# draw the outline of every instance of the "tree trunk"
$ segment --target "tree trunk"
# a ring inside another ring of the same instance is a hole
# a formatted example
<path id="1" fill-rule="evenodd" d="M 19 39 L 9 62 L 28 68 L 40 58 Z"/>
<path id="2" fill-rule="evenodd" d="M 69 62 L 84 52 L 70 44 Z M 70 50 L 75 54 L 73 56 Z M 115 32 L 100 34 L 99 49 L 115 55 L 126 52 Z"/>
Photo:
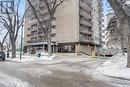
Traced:
<path id="1" fill-rule="evenodd" d="M 126 55 L 124 53 L 124 45 L 123 34 L 121 34 L 121 47 L 122 55 Z M 121 29 L 122 29 L 122 28 L 121 27 Z"/>
<path id="2" fill-rule="evenodd" d="M 15 41 L 12 41 L 12 58 L 16 58 L 16 46 Z"/>
<path id="3" fill-rule="evenodd" d="M 0 44 L 0 50 L 3 51 L 3 44 Z"/>
<path id="4" fill-rule="evenodd" d="M 48 25 L 48 42 L 47 40 L 48 44 L 48 55 L 49 57 L 52 56 L 52 52 L 51 41 L 51 27 L 52 23 L 51 25 L 51 20 L 49 20 Z"/>
<path id="5" fill-rule="evenodd" d="M 128 45 L 127 50 L 128 50 L 127 55 L 127 67 L 130 68 L 130 18 L 128 18 L 128 43 L 127 41 Z"/>
<path id="6" fill-rule="evenodd" d="M 130 33 L 128 36 L 128 47 L 127 50 L 128 48 L 127 59 L 127 67 L 130 68 Z"/>

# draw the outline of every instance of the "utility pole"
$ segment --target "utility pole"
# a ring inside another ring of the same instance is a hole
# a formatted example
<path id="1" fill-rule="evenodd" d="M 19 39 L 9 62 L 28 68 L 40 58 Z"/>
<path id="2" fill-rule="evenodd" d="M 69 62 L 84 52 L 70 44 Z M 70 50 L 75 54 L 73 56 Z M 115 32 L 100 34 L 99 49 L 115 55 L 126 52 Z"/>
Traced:
<path id="1" fill-rule="evenodd" d="M 22 58 L 23 46 L 23 27 L 24 25 L 22 23 L 21 35 L 21 42 L 20 55 L 20 61 Z"/>

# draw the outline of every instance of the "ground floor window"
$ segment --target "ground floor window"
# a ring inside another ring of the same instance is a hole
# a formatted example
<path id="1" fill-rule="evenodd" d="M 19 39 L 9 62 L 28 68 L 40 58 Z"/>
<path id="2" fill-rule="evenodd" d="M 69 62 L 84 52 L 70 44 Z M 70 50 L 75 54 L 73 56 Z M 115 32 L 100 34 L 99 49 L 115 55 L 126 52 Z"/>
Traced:
<path id="1" fill-rule="evenodd" d="M 32 50 L 36 52 L 47 52 L 48 50 L 48 45 L 46 44 L 44 45 L 36 45 L 28 46 L 27 51 L 27 52 L 31 53 Z M 57 46 L 56 45 L 52 45 L 51 49 L 52 47 L 52 50 L 53 53 L 58 52 L 56 50 Z"/>
<path id="2" fill-rule="evenodd" d="M 67 53 L 75 53 L 75 45 L 58 45 L 58 52 Z"/>

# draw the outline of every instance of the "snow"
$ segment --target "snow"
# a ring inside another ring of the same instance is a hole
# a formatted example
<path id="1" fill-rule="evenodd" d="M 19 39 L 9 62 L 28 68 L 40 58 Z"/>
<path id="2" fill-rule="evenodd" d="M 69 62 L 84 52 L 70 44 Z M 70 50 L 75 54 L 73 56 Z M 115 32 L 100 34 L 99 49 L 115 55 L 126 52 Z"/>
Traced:
<path id="1" fill-rule="evenodd" d="M 16 78 L 6 75 L 1 72 L 0 73 L 0 87 L 34 87 L 32 86 L 26 82 Z"/>
<path id="2" fill-rule="evenodd" d="M 16 58 L 9 58 L 5 59 L 8 60 L 22 63 L 27 62 L 32 62 L 42 60 L 52 60 L 58 56 L 52 55 L 54 56 L 48 57 L 47 55 L 43 55 L 40 57 L 36 56 L 38 55 L 31 56 L 33 55 L 23 55 L 21 59 L 20 60 L 20 56 L 18 54 Z"/>
<path id="3" fill-rule="evenodd" d="M 123 55 L 121 54 L 117 54 L 119 55 L 116 55 L 111 58 L 104 63 L 103 62 L 102 66 L 97 68 L 97 70 L 101 72 L 103 74 L 107 76 L 110 76 L 119 78 L 130 79 L 130 68 L 128 68 L 126 67 L 127 63 L 127 54 Z"/>

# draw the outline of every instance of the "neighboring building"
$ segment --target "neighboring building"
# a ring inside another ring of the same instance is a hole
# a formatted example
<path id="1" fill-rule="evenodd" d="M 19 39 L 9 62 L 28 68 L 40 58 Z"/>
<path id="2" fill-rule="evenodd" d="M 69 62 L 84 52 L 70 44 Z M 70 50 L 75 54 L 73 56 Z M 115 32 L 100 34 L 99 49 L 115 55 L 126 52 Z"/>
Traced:
<path id="1" fill-rule="evenodd" d="M 103 45 L 103 49 L 107 49 L 108 47 L 107 43 L 108 41 L 109 32 L 107 30 L 108 24 L 111 18 L 115 16 L 114 12 L 111 8 L 108 12 L 108 14 L 107 14 L 103 17 L 104 21 L 104 23 L 103 21 L 104 27 L 101 29 L 103 30 L 102 35 L 103 36 L 102 41 L 106 43 Z"/>
<path id="2" fill-rule="evenodd" d="M 110 10 L 109 14 L 106 15 L 106 26 L 105 24 L 106 32 L 106 48 L 109 49 L 113 49 L 119 52 L 123 49 L 122 48 L 126 49 L 127 47 L 126 43 L 127 45 L 127 35 L 126 34 L 127 32 L 124 28 L 122 31 L 120 24 L 120 23 L 114 12 L 115 11 Z"/>
<path id="3" fill-rule="evenodd" d="M 94 49 L 98 51 L 99 47 L 101 46 L 100 41 L 101 43 L 100 34 L 101 36 L 100 31 L 102 27 L 104 27 L 102 23 L 103 21 L 102 16 L 103 18 L 102 8 L 102 4 L 101 0 L 65 0 L 58 8 L 55 15 L 56 18 L 54 19 L 52 33 L 52 39 L 53 43 L 52 43 L 54 51 L 62 52 L 79 53 L 85 53 L 91 55 L 92 51 L 94 51 Z M 25 45 L 31 48 L 33 47 L 37 48 L 41 48 L 45 50 L 47 50 L 47 45 L 44 34 L 39 30 L 39 27 L 37 22 L 34 16 L 30 9 L 30 11 L 26 17 L 25 22 Z M 32 0 L 36 7 L 36 9 L 42 9 L 41 12 L 43 12 L 43 14 L 47 14 L 45 8 L 43 9 L 41 3 L 39 2 L 43 0 Z"/>

